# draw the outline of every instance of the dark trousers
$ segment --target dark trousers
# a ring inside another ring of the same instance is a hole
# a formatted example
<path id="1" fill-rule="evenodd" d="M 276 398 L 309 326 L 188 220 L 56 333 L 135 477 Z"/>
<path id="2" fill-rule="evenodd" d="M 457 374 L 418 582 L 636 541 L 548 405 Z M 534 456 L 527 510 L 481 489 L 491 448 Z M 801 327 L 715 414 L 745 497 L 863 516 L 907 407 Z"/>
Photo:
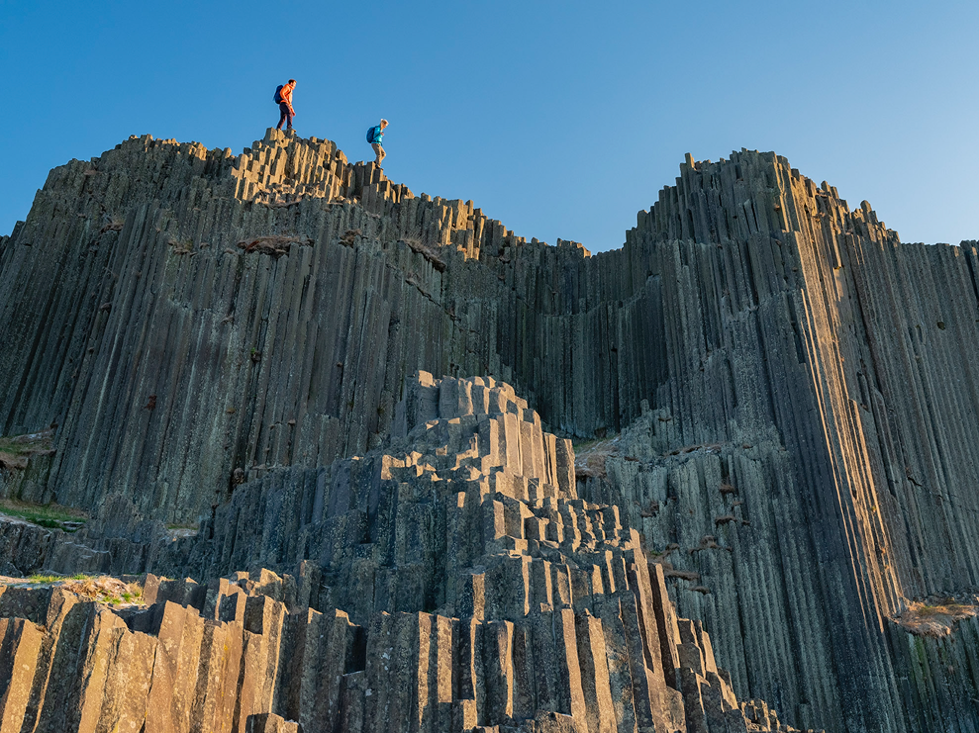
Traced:
<path id="1" fill-rule="evenodd" d="M 280 115 L 280 119 L 276 128 L 276 129 L 281 130 L 284 122 L 287 124 L 287 129 L 292 129 L 292 123 L 294 115 L 290 113 L 289 105 L 283 103 L 279 103 Z"/>

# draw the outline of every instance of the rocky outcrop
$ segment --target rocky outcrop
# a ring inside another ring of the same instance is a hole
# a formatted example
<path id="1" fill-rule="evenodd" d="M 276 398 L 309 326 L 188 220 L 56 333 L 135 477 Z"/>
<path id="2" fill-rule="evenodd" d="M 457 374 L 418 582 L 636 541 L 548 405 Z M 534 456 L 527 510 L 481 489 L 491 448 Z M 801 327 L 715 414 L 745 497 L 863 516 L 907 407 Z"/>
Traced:
<path id="1" fill-rule="evenodd" d="M 762 176 L 738 156 L 718 164 L 688 162 L 679 188 L 667 190 L 630 239 L 651 254 L 664 283 L 670 379 L 658 390 L 652 411 L 629 430 L 623 455 L 608 460 L 608 485 L 581 492 L 588 498 L 617 503 L 659 552 L 678 545 L 669 558 L 711 592 L 681 591 L 677 600 L 682 613 L 706 620 L 726 658 L 744 659 L 731 665 L 736 688 L 764 689 L 769 699 L 807 725 L 813 709 L 823 710 L 820 724 L 839 729 L 904 730 L 903 678 L 920 674 L 905 663 L 903 644 L 894 649 L 890 618 L 906 609 L 909 599 L 976 588 L 973 493 L 963 489 L 979 480 L 969 446 L 977 437 L 975 381 L 962 366 L 977 359 L 976 247 L 970 242 L 961 247 L 904 245 L 879 223 L 867 203 L 850 213 L 826 184 L 819 188 L 773 156 L 764 195 L 740 201 L 739 183 Z M 975 724 L 979 708 L 965 715 L 942 713 L 945 730 Z M 923 710 L 933 705 L 919 685 L 910 709 Z M 968 676 L 956 683 L 974 691 L 976 680 Z M 694 239 L 657 245 L 662 236 Z"/>
<path id="2" fill-rule="evenodd" d="M 89 162 L 75 162 L 53 171 L 26 222 L 0 245 L 0 360 L 0 433 L 38 432 L 55 424 L 54 455 L 34 463 L 30 477 L 3 479 L 7 495 L 80 507 L 95 514 L 64 558 L 102 568 L 186 567 L 196 574 L 269 566 L 332 554 L 303 531 L 329 520 L 329 532 L 363 532 L 372 514 L 345 528 L 307 503 L 337 490 L 338 471 L 379 470 L 364 457 L 396 434 L 395 409 L 419 369 L 447 378 L 478 374 L 512 384 L 551 432 L 581 438 L 616 439 L 618 448 L 579 475 L 578 501 L 620 507 L 622 525 L 638 528 L 648 550 L 664 561 L 680 614 L 703 620 L 740 696 L 766 698 L 797 724 L 856 731 L 970 730 L 979 720 L 975 703 L 944 704 L 949 689 L 962 700 L 979 699 L 979 682 L 958 662 L 976 654 L 968 620 L 943 640 L 913 638 L 892 619 L 928 596 L 967 594 L 977 588 L 976 439 L 979 288 L 975 242 L 956 247 L 902 244 L 865 202 L 852 211 L 827 184 L 817 186 L 774 154 L 744 150 L 716 163 L 687 159 L 678 178 L 637 221 L 621 250 L 591 256 L 578 244 L 525 242 L 467 202 L 416 197 L 369 165 L 350 164 L 331 142 L 270 133 L 242 155 L 137 137 Z M 258 506 L 282 523 L 281 538 L 246 527 L 247 506 Z M 201 524 L 197 541 L 169 539 L 162 523 Z M 63 542 L 21 529 L 23 543 L 51 543 L 54 559 Z M 355 556 L 329 572 L 351 573 Z M 19 552 L 20 569 L 38 556 Z"/>
<path id="3" fill-rule="evenodd" d="M 422 373 L 395 416 L 395 442 L 408 452 L 386 450 L 338 463 L 328 473 L 286 468 L 238 489 L 228 507 L 204 526 L 182 567 L 195 566 L 205 576 L 223 567 L 256 567 L 207 584 L 148 576 L 143 592 L 147 608 L 119 611 L 80 601 L 68 591 L 9 589 L 0 596 L 0 660 L 10 660 L 6 689 L 0 684 L 4 725 L 35 730 L 244 730 L 296 721 L 306 730 L 379 731 L 708 731 L 789 730 L 763 702 L 740 705 L 700 623 L 677 617 L 666 590 L 662 566 L 646 560 L 638 533 L 620 524 L 617 508 L 590 504 L 576 498 L 571 443 L 542 431 L 539 417 L 506 385 L 483 379 L 437 381 Z M 298 574 L 280 576 L 258 566 L 268 560 L 284 565 L 298 562 Z M 173 554 L 161 553 L 156 562 L 173 562 Z"/>
<path id="4" fill-rule="evenodd" d="M 295 580 L 265 571 L 250 577 L 245 573 L 201 587 L 189 581 L 148 581 L 151 606 L 117 611 L 60 590 L 8 590 L 0 596 L 0 612 L 25 616 L 0 620 L 0 712 L 5 730 L 64 731 L 68 730 L 261 731 L 335 730 L 352 731 L 439 731 L 454 730 L 542 732 L 654 729 L 649 725 L 649 684 L 658 680 L 642 659 L 642 628 L 625 622 L 608 631 L 602 619 L 568 610 L 538 611 L 518 622 L 450 618 L 426 613 L 381 613 L 362 627 L 337 608 L 325 613 L 296 604 Z M 673 617 L 673 656 L 680 659 L 683 694 L 671 688 L 667 707 L 680 721 L 655 730 L 790 731 L 763 702 L 738 705 L 711 654 L 709 637 L 694 623 Z M 607 663 L 606 639 L 622 657 L 617 665 Z"/>

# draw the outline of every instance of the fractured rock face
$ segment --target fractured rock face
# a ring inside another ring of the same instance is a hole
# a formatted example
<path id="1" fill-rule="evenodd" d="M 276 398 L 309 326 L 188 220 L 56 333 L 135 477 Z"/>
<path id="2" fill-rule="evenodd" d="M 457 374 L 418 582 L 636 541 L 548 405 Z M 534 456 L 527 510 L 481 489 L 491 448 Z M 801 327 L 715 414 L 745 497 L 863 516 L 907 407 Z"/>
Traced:
<path id="1" fill-rule="evenodd" d="M 67 592 L 9 590 L 0 597 L 0 617 L 24 613 L 28 618 L 6 620 L 0 658 L 14 660 L 7 694 L 10 725 L 37 718 L 38 730 L 123 729 L 201 730 L 285 730 L 296 721 L 306 730 L 530 731 L 789 731 L 762 702 L 740 705 L 700 623 L 676 617 L 660 565 L 648 562 L 637 532 L 622 525 L 617 509 L 577 499 L 570 442 L 543 431 L 539 416 L 507 385 L 483 378 L 435 380 L 422 372 L 396 411 L 393 446 L 338 463 L 312 480 L 307 469 L 282 469 L 238 488 L 230 504 L 203 529 L 186 561 L 206 576 L 226 566 L 256 567 L 204 585 L 149 576 L 144 593 L 147 609 L 120 612 L 77 601 Z M 301 568 L 296 576 L 279 576 L 258 566 L 268 560 Z"/>
<path id="2" fill-rule="evenodd" d="M 795 723 L 841 730 L 898 733 L 979 726 L 979 682 L 960 672 L 978 648 L 971 621 L 960 623 L 946 641 L 912 638 L 893 619 L 927 598 L 967 597 L 979 578 L 979 464 L 971 447 L 979 443 L 976 242 L 957 247 L 902 244 L 865 202 L 852 210 L 832 187 L 811 182 L 776 154 L 744 150 L 716 163 L 687 159 L 678 178 L 636 222 L 622 249 L 591 256 L 579 244 L 526 242 L 470 203 L 414 195 L 370 165 L 350 164 L 333 143 L 271 132 L 241 155 L 146 137 L 132 139 L 92 160 L 54 169 L 27 219 L 0 246 L 0 434 L 33 434 L 53 428 L 53 455 L 31 457 L 25 470 L 0 469 L 0 495 L 83 508 L 93 519 L 71 539 L 24 524 L 0 526 L 0 555 L 8 572 L 67 567 L 119 572 L 150 568 L 198 577 L 270 565 L 282 572 L 306 555 L 326 569 L 324 595 L 349 596 L 357 619 L 395 600 L 416 611 L 461 614 L 457 571 L 438 555 L 452 536 L 432 519 L 453 516 L 482 528 L 475 499 L 458 508 L 431 487 L 466 472 L 387 442 L 418 427 L 395 412 L 417 370 L 443 377 L 476 374 L 511 384 L 555 434 L 619 442 L 576 474 L 580 506 L 618 506 L 620 524 L 636 529 L 663 565 L 680 614 L 704 622 L 740 696 L 768 700 Z M 541 543 L 533 525 L 552 511 L 514 508 L 538 500 L 531 478 L 497 499 L 509 537 Z M 514 571 L 474 529 L 460 544 L 492 591 L 493 573 Z M 562 524 L 582 534 L 602 521 L 577 508 Z M 392 535 L 391 520 L 403 511 L 417 518 L 407 536 Z M 163 523 L 200 527 L 197 539 L 166 534 Z M 385 569 L 396 555 L 413 568 L 395 577 Z M 459 415 L 459 435 L 483 435 Z M 425 486 L 404 476 L 438 475 Z"/>

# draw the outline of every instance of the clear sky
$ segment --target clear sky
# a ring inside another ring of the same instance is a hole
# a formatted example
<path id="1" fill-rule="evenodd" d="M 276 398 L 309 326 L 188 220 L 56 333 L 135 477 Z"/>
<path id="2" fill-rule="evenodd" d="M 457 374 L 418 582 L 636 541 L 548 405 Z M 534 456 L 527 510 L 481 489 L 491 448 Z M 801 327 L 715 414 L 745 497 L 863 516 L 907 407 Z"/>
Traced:
<path id="1" fill-rule="evenodd" d="M 88 159 L 135 133 L 241 151 L 278 120 L 273 88 L 294 76 L 297 132 L 336 141 L 352 161 L 370 157 L 365 128 L 383 116 L 391 121 L 385 137 L 387 175 L 418 193 L 468 199 L 521 235 L 553 243 L 557 237 L 579 241 L 594 252 L 620 246 L 638 211 L 652 205 L 660 188 L 673 182 L 685 153 L 713 161 L 743 147 L 776 151 L 816 182 L 828 180 L 853 207 L 865 198 L 904 241 L 949 242 L 979 238 L 979 52 L 979 1 L 821 0 L 820 2 L 705 0 L 638 1 L 348 2 L 150 2 L 0 0 L 0 162 L 0 234 L 25 217 L 49 169 L 73 158 Z"/>

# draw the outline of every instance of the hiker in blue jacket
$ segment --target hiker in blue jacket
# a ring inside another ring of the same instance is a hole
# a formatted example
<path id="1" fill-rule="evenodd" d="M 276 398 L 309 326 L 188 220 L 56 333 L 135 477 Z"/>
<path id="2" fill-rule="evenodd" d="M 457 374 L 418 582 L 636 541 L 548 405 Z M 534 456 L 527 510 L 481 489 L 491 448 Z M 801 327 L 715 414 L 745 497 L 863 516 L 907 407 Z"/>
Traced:
<path id="1" fill-rule="evenodd" d="M 387 120 L 382 118 L 380 124 L 370 129 L 369 133 L 368 140 L 372 145 L 372 147 L 376 154 L 376 163 L 378 167 L 382 167 L 382 161 L 387 156 L 382 146 L 383 136 L 383 132 L 387 125 L 389 124 Z"/>

